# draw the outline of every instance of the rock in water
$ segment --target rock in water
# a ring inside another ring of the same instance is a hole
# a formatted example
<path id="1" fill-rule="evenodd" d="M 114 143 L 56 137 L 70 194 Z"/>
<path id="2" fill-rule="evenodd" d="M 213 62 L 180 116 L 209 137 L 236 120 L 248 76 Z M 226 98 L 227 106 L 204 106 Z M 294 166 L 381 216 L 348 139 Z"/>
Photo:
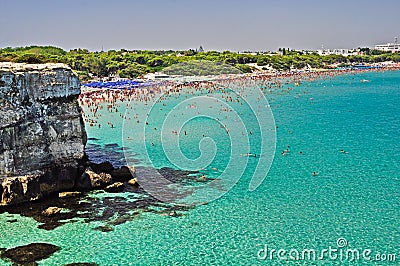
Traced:
<path id="1" fill-rule="evenodd" d="M 104 189 L 105 191 L 111 193 L 115 193 L 122 192 L 124 189 L 124 184 L 121 182 L 117 182 L 113 184 L 108 186 Z"/>
<path id="2" fill-rule="evenodd" d="M 113 178 L 113 180 L 123 182 L 130 180 L 135 177 L 135 167 L 133 166 L 123 166 L 110 172 Z"/>
<path id="3" fill-rule="evenodd" d="M 45 243 L 34 243 L 24 246 L 22 246 L 6 250 L 1 253 L 1 257 L 11 260 L 13 264 L 20 265 L 37 265 L 36 262 L 50 257 L 50 256 L 61 248 L 54 245 Z"/>
<path id="4" fill-rule="evenodd" d="M 42 215 L 47 216 L 53 216 L 60 213 L 62 210 L 61 208 L 57 207 L 50 207 L 48 208 L 42 212 Z"/>
<path id="5" fill-rule="evenodd" d="M 135 187 L 139 186 L 139 185 L 136 178 L 134 178 L 130 180 L 129 179 L 128 184 L 132 186 L 137 186 Z"/>
<path id="6" fill-rule="evenodd" d="M 59 194 L 59 198 L 70 198 L 77 197 L 82 195 L 82 192 L 75 191 L 77 192 L 60 192 Z"/>
<path id="7" fill-rule="evenodd" d="M 95 230 L 103 232 L 110 232 L 114 230 L 114 228 L 110 226 L 106 225 L 107 226 L 99 226 L 93 229 Z"/>
<path id="8" fill-rule="evenodd" d="M 110 174 L 101 173 L 99 174 L 96 173 L 89 168 L 84 172 L 80 178 L 77 183 L 77 187 L 81 189 L 86 189 L 103 188 L 112 183 L 112 178 Z"/>
<path id="9" fill-rule="evenodd" d="M 80 93 L 80 84 L 78 76 L 67 66 L 63 64 L 41 64 L 37 65 L 10 63 L 0 63 L 0 205 L 9 205 L 37 199 L 54 192 L 71 189 L 75 186 L 76 180 L 83 172 L 86 159 L 84 148 L 86 141 L 86 134 L 80 108 L 77 99 Z"/>
<path id="10" fill-rule="evenodd" d="M 100 173 L 109 173 L 114 170 L 114 168 L 112 164 L 110 162 L 106 161 L 106 162 L 99 163 L 99 164 L 91 162 L 89 165 L 90 168 L 95 172 L 99 174 Z"/>

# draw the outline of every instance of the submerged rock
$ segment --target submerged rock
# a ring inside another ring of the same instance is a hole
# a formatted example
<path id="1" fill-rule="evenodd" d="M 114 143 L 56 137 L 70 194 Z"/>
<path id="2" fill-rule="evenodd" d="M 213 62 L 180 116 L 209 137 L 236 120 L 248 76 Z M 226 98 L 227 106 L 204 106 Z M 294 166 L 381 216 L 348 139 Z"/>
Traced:
<path id="1" fill-rule="evenodd" d="M 169 216 L 175 217 L 178 216 L 177 212 L 175 210 L 171 212 L 170 211 Z"/>
<path id="2" fill-rule="evenodd" d="M 75 191 L 77 192 L 60 192 L 58 196 L 60 197 L 58 198 L 66 198 L 77 197 L 82 195 L 82 192 L 81 192 Z"/>
<path id="3" fill-rule="evenodd" d="M 208 178 L 204 175 L 203 175 L 196 181 L 201 182 L 207 182 L 208 180 Z"/>
<path id="4" fill-rule="evenodd" d="M 114 230 L 115 229 L 111 226 L 107 225 L 103 226 L 99 226 L 93 229 L 95 230 L 103 232 L 110 232 Z"/>
<path id="5" fill-rule="evenodd" d="M 62 210 L 61 208 L 57 207 L 50 207 L 48 208 L 43 211 L 42 210 L 42 215 L 47 216 L 53 216 L 60 213 Z"/>
<path id="6" fill-rule="evenodd" d="M 1 253 L 1 257 L 11 260 L 13 264 L 20 265 L 37 265 L 36 262 L 50 257 L 54 253 L 61 249 L 59 247 L 51 244 L 45 243 L 35 243 L 24 246 L 22 246 L 6 250 Z"/>

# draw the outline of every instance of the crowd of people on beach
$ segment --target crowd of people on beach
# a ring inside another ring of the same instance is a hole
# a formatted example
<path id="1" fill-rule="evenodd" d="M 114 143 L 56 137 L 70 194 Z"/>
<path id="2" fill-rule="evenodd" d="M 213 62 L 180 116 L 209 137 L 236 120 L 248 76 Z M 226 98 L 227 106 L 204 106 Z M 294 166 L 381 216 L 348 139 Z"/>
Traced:
<path id="1" fill-rule="evenodd" d="M 283 73 L 278 75 L 268 74 L 228 75 L 215 77 L 215 80 L 185 82 L 167 81 L 162 81 L 158 83 L 154 83 L 150 86 L 145 86 L 137 88 L 115 89 L 93 89 L 83 92 L 79 98 L 79 102 L 84 111 L 83 116 L 87 125 L 100 128 L 107 126 L 114 129 L 114 121 L 109 121 L 101 123 L 99 118 L 105 110 L 111 113 L 118 114 L 122 119 L 133 120 L 140 124 L 139 115 L 135 113 L 129 114 L 121 110 L 133 109 L 135 103 L 141 103 L 145 105 L 151 104 L 155 101 L 165 101 L 171 96 L 179 96 L 184 93 L 187 95 L 211 94 L 217 91 L 222 93 L 222 98 L 227 102 L 239 101 L 238 99 L 245 93 L 247 88 L 256 87 L 260 89 L 265 94 L 270 94 L 276 92 L 282 92 L 289 93 L 304 82 L 313 81 L 320 79 L 331 79 L 336 76 L 346 74 L 353 74 L 366 71 L 366 70 L 348 71 L 350 70 L 337 70 L 333 71 Z M 283 156 L 290 154 L 290 145 L 280 153 Z M 248 152 L 242 156 L 254 157 L 256 158 L 259 156 Z M 234 87 L 237 97 L 233 97 L 230 88 Z M 312 172 L 312 176 L 317 176 L 319 172 Z M 178 132 L 171 132 L 177 136 Z M 228 134 L 230 129 L 225 128 Z M 377 70 L 367 70 L 369 71 L 379 71 Z M 303 155 L 302 150 L 299 155 Z"/>
<path id="2" fill-rule="evenodd" d="M 99 111 L 105 108 L 111 113 L 119 113 L 118 107 L 122 104 L 126 104 L 126 108 L 130 108 L 133 101 L 141 102 L 147 104 L 156 100 L 162 101 L 171 95 L 179 95 L 184 91 L 189 94 L 195 95 L 201 92 L 210 94 L 215 91 L 226 92 L 226 96 L 223 96 L 226 102 L 238 101 L 228 93 L 233 86 L 240 88 L 257 87 L 267 94 L 275 91 L 281 89 L 286 92 L 292 91 L 294 86 L 298 86 L 303 82 L 312 81 L 324 78 L 332 78 L 336 76 L 348 73 L 358 73 L 366 70 L 348 71 L 350 70 L 334 70 L 330 71 L 302 72 L 288 72 L 277 74 L 253 74 L 231 75 L 217 76 L 214 80 L 185 82 L 169 81 L 161 81 L 152 85 L 135 88 L 115 89 L 91 89 L 83 92 L 79 98 L 79 102 L 85 111 L 83 114 L 85 121 L 90 127 L 96 126 L 100 128 L 103 126 L 115 127 L 112 121 L 108 121 L 106 126 L 98 123 Z M 124 119 L 137 119 L 137 115 L 132 117 L 126 117 L 126 115 L 121 113 L 120 116 Z M 370 71 L 378 71 L 376 70 L 367 70 Z"/>
<path id="3" fill-rule="evenodd" d="M 127 102 L 134 100 L 142 102 L 149 102 L 155 99 L 161 93 L 167 95 L 173 93 L 180 93 L 183 88 L 190 89 L 194 92 L 201 90 L 208 90 L 210 94 L 213 90 L 218 90 L 224 87 L 228 88 L 233 84 L 244 87 L 248 86 L 257 85 L 262 89 L 267 89 L 280 88 L 285 84 L 293 83 L 297 86 L 304 81 L 312 81 L 316 79 L 336 76 L 350 71 L 346 70 L 336 70 L 334 71 L 308 72 L 288 72 L 277 74 L 250 74 L 217 76 L 213 81 L 195 81 L 187 82 L 163 81 L 147 86 L 134 88 L 116 89 L 100 89 L 93 88 L 82 93 L 79 99 L 81 105 L 91 107 L 90 111 L 95 113 L 97 110 L 96 106 L 100 103 L 106 103 L 110 104 L 110 109 L 116 101 Z"/>
<path id="4" fill-rule="evenodd" d="M 138 101 L 147 104 L 155 100 L 164 100 L 170 95 L 176 94 L 180 95 L 184 89 L 186 93 L 195 95 L 200 92 L 205 92 L 210 94 L 217 90 L 223 92 L 228 92 L 232 86 L 246 88 L 255 86 L 261 89 L 265 93 L 271 93 L 278 89 L 283 89 L 289 93 L 294 88 L 287 85 L 299 86 L 303 82 L 324 78 L 330 78 L 347 73 L 361 72 L 362 70 L 355 71 L 343 70 L 335 70 L 333 71 L 307 72 L 289 72 L 278 74 L 256 74 L 228 75 L 215 77 L 213 81 L 195 81 L 187 82 L 163 81 L 147 86 L 137 88 L 115 89 L 92 89 L 85 91 L 80 95 L 79 100 L 80 105 L 87 111 L 83 114 L 86 122 L 91 126 L 96 126 L 100 128 L 105 125 L 98 124 L 98 111 L 106 107 L 109 112 L 119 112 L 118 107 L 121 104 L 125 104 L 128 109 L 133 101 Z M 237 100 L 227 93 L 225 98 L 226 102 L 231 102 Z M 112 121 L 108 121 L 107 125 L 113 127 Z M 124 119 L 132 119 L 132 117 L 125 117 L 121 114 Z"/>

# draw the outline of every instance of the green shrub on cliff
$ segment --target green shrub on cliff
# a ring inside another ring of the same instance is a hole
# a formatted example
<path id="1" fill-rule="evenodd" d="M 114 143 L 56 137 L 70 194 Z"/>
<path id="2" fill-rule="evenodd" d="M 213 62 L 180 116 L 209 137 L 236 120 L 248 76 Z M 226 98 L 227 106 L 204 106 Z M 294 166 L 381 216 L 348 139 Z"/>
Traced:
<path id="1" fill-rule="evenodd" d="M 44 56 L 39 54 L 25 53 L 27 54 L 22 54 L 15 59 L 14 62 L 20 63 L 37 64 L 48 62 L 50 61 Z"/>

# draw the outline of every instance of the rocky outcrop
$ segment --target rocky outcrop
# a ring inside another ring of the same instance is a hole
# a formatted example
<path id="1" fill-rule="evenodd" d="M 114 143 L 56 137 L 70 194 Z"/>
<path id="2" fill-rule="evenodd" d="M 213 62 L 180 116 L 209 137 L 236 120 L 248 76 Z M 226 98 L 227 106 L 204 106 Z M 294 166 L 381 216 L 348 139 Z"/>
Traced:
<path id="1" fill-rule="evenodd" d="M 53 216 L 60 213 L 62 210 L 61 208 L 57 207 L 50 207 L 48 208 L 42 212 L 42 215 L 47 216 Z"/>
<path id="2" fill-rule="evenodd" d="M 0 63 L 0 205 L 8 205 L 40 198 L 51 193 L 70 189 L 75 187 L 77 178 L 81 176 L 85 169 L 85 152 L 86 134 L 77 99 L 80 93 L 80 83 L 78 78 L 68 66 L 61 64 L 45 64 L 37 65 L 6 63 Z"/>
<path id="3" fill-rule="evenodd" d="M 77 99 L 80 93 L 80 83 L 78 78 L 68 66 L 61 64 L 44 64 L 38 65 L 7 63 L 0 63 L 0 206 L 36 200 L 57 192 L 100 189 L 110 186 L 108 191 L 122 191 L 124 183 L 134 178 L 135 171 L 134 167 L 121 167 L 116 170 L 110 162 L 105 162 L 98 164 L 89 162 L 85 154 L 86 134 L 80 108 Z M 59 194 L 60 198 L 77 196 L 80 192 L 68 192 Z"/>
<path id="4" fill-rule="evenodd" d="M 112 177 L 110 174 L 102 173 L 97 173 L 93 171 L 89 167 L 82 175 L 78 180 L 77 185 L 78 188 L 83 189 L 94 189 L 103 188 L 111 184 L 112 182 Z"/>

